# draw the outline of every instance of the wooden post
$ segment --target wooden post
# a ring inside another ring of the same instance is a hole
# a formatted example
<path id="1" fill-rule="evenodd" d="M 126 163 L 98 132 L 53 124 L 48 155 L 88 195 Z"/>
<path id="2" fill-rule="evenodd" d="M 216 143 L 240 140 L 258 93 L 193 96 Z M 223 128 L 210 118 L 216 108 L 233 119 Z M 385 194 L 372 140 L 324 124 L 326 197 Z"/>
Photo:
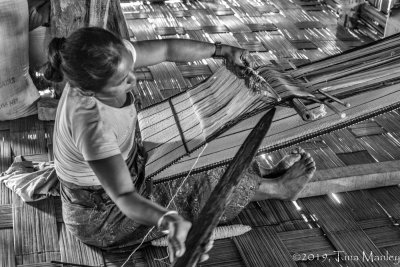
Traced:
<path id="1" fill-rule="evenodd" d="M 94 26 L 106 28 L 123 38 L 129 40 L 129 31 L 123 15 L 119 0 L 82 0 L 78 1 L 74 0 L 51 0 L 51 31 L 52 37 L 66 37 L 75 30 L 83 27 Z"/>
<path id="2" fill-rule="evenodd" d="M 88 26 L 88 22 L 89 20 L 86 15 L 87 13 L 87 1 L 63 0 L 51 0 L 51 17 L 50 21 L 52 37 L 67 37 L 75 30 L 82 27 Z"/>
<path id="3" fill-rule="evenodd" d="M 51 33 L 51 37 L 67 37 L 76 30 L 83 27 L 94 26 L 106 28 L 121 37 L 129 40 L 129 32 L 121 9 L 119 0 L 51 0 L 51 17 L 50 21 Z M 65 83 L 58 83 L 53 85 L 57 96 L 60 96 L 65 85 Z"/>
<path id="4" fill-rule="evenodd" d="M 108 15 L 107 28 L 109 30 L 115 33 L 119 36 L 124 39 L 129 40 L 129 32 L 120 4 L 120 0 L 110 0 L 110 6 Z"/>
<path id="5" fill-rule="evenodd" d="M 111 4 L 110 2 L 118 2 L 117 5 L 119 5 L 119 0 L 86 0 L 82 1 L 70 0 L 51 0 L 51 22 L 50 20 L 52 37 L 66 37 L 74 31 L 82 27 L 95 26 L 105 28 L 107 24 L 109 11 Z"/>
<path id="6" fill-rule="evenodd" d="M 88 26 L 94 26 L 104 28 L 106 28 L 107 23 L 109 16 L 108 17 L 109 12 L 110 2 L 114 0 L 90 0 L 89 13 L 89 17 Z"/>
<path id="7" fill-rule="evenodd" d="M 207 244 L 213 229 L 216 227 L 226 207 L 227 201 L 229 197 L 232 193 L 236 185 L 238 184 L 243 173 L 250 165 L 263 139 L 269 130 L 275 112 L 274 108 L 264 115 L 246 139 L 242 145 L 212 193 L 210 197 L 201 212 L 197 221 L 193 225 L 188 235 L 186 243 L 186 253 L 171 265 L 175 267 L 182 267 L 195 266 L 203 251 L 204 246 Z"/>

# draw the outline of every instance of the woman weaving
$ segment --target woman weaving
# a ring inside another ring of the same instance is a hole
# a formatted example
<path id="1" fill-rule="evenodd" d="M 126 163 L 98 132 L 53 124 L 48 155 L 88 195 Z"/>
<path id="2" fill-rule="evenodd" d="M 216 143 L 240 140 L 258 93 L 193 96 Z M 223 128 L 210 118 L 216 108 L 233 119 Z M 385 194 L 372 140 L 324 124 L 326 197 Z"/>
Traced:
<path id="1" fill-rule="evenodd" d="M 45 74 L 46 79 L 56 82 L 68 81 L 58 105 L 54 136 L 54 150 L 56 170 L 60 180 L 64 222 L 68 229 L 83 242 L 102 248 L 118 248 L 139 243 L 152 225 L 158 226 L 158 230 L 168 230 L 171 257 L 184 255 L 185 247 L 184 243 L 191 225 L 190 220 L 194 220 L 224 171 L 223 167 L 194 175 L 188 179 L 174 200 L 174 211 L 169 211 L 163 207 L 170 200 L 171 194 L 179 185 L 174 181 L 153 186 L 144 181 L 144 168 L 146 157 L 137 134 L 137 117 L 132 90 L 136 82 L 133 72 L 134 68 L 152 65 L 165 61 L 186 62 L 212 57 L 216 52 L 216 46 L 211 43 L 180 39 L 140 41 L 133 43 L 118 38 L 106 30 L 92 27 L 79 29 L 67 38 L 54 38 L 49 45 L 49 60 Z M 251 201 L 273 198 L 278 199 L 294 199 L 312 176 L 315 170 L 315 164 L 310 155 L 301 150 L 292 153 L 284 158 L 272 171 L 254 164 L 247 171 L 234 193 L 222 219 L 222 223 L 232 219 Z M 224 45 L 218 51 L 236 71 L 244 66 L 241 58 L 245 51 L 240 48 Z M 163 233 L 154 230 L 147 240 L 158 237 Z M 263 179 L 269 177 L 275 179 Z"/>

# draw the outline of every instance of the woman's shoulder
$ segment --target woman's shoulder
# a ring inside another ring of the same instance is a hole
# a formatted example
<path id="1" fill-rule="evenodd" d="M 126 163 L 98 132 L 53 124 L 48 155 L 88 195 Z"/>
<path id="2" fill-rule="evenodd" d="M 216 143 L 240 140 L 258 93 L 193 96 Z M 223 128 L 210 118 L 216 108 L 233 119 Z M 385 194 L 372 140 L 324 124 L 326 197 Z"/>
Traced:
<path id="1" fill-rule="evenodd" d="M 78 88 L 73 87 L 68 85 L 65 89 L 66 91 L 62 93 L 66 94 L 64 99 L 65 111 L 67 115 L 71 117 L 71 121 L 78 120 L 91 120 L 98 119 L 100 111 L 98 106 L 93 96 L 87 94 Z"/>

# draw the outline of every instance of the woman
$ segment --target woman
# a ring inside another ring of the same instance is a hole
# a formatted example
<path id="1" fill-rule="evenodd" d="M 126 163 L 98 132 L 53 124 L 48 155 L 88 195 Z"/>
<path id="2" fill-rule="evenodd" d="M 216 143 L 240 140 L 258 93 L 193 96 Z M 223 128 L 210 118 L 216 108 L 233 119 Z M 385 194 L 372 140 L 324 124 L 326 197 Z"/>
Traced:
<path id="1" fill-rule="evenodd" d="M 103 248 L 122 247 L 138 243 L 145 235 L 151 225 L 157 225 L 159 231 L 153 231 L 147 240 L 160 236 L 160 230 L 168 230 L 171 257 L 184 255 L 185 247 L 184 243 L 191 225 L 189 221 L 194 219 L 225 169 L 220 168 L 190 177 L 174 200 L 172 208 L 179 212 L 170 212 L 160 204 L 166 205 L 179 185 L 178 181 L 158 185 L 153 189 L 151 183 L 145 182 L 143 171 L 146 157 L 141 144 L 136 125 L 137 117 L 132 89 L 137 81 L 133 73 L 134 68 L 156 64 L 165 61 L 187 62 L 216 56 L 225 58 L 228 64 L 236 71 L 244 66 L 242 60 L 245 50 L 235 47 L 181 39 L 155 40 L 131 43 L 120 39 L 104 29 L 92 27 L 79 29 L 67 38 L 55 38 L 49 45 L 49 60 L 44 77 L 56 83 L 66 79 L 67 83 L 60 100 L 57 112 L 54 137 L 54 149 L 56 170 L 60 180 L 64 222 L 69 230 L 84 242 Z M 297 195 L 311 177 L 316 167 L 310 156 L 302 150 L 289 156 L 272 171 L 272 176 L 280 172 L 284 174 L 276 179 L 261 179 L 269 171 L 254 165 L 247 171 L 232 197 L 222 220 L 226 221 L 236 216 L 249 201 L 271 198 L 290 199 Z"/>

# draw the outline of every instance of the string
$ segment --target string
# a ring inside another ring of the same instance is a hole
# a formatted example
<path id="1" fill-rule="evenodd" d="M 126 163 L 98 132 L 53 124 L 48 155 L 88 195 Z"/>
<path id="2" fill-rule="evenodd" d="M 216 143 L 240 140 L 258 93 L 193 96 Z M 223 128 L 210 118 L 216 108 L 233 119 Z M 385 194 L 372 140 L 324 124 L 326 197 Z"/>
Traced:
<path id="1" fill-rule="evenodd" d="M 180 190 L 190 175 L 192 171 L 195 167 L 196 166 L 198 161 L 205 150 L 208 144 L 206 142 L 203 148 L 196 159 L 196 160 L 192 166 L 188 173 L 176 191 L 167 205 L 167 207 L 168 209 L 171 203 L 172 203 Z M 148 237 L 155 227 L 153 225 L 143 238 L 141 242 L 133 251 L 128 257 L 125 262 L 120 266 L 122 267 L 126 266 L 125 265 L 136 252 L 142 245 L 146 239 Z"/>
<path id="2" fill-rule="evenodd" d="M 170 263 L 163 260 L 167 260 L 165 259 L 169 258 L 169 255 L 163 258 L 158 259 L 156 258 L 153 260 L 158 261 L 165 264 L 165 265 L 170 266 Z"/>

